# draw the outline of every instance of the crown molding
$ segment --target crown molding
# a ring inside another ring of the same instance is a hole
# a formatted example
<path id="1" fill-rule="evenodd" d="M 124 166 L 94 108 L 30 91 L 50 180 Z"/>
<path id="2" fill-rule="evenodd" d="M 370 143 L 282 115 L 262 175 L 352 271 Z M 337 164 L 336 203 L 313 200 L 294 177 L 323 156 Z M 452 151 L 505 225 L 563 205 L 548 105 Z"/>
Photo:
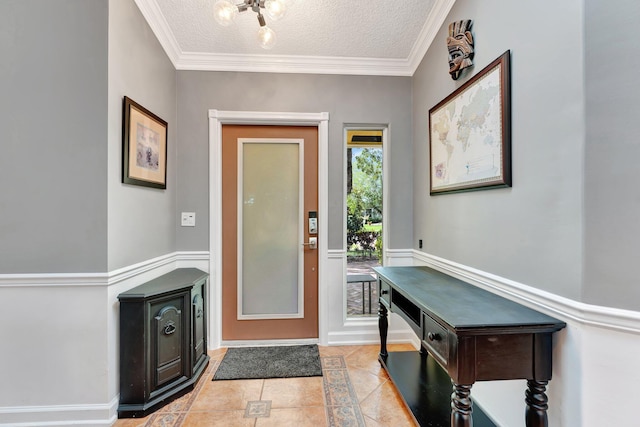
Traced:
<path id="1" fill-rule="evenodd" d="M 427 51 L 433 42 L 437 33 L 445 21 L 456 0 L 435 0 L 433 8 L 415 43 L 414 44 L 408 58 L 408 68 L 410 71 L 410 75 L 413 75 L 422 61 Z"/>
<path id="2" fill-rule="evenodd" d="M 193 52 L 183 52 L 175 64 L 177 70 L 214 71 L 279 73 L 324 74 L 359 75 L 398 76 L 411 76 L 409 62 L 405 59 L 364 58 L 348 57 L 296 56 L 286 55 L 252 55 L 230 54 L 212 54 Z"/>
<path id="3" fill-rule="evenodd" d="M 136 4 L 172 63 L 177 70 L 280 73 L 323 74 L 389 76 L 412 76 L 417 68 L 456 0 L 435 0 L 433 8 L 407 58 L 402 59 L 347 57 L 272 55 L 219 54 L 196 52 L 183 52 L 178 43 L 156 0 L 135 0 Z"/>
<path id="4" fill-rule="evenodd" d="M 163 14 L 156 0 L 134 0 L 137 6 L 164 50 L 168 57 L 175 67 L 179 60 L 182 54 L 180 47 Z"/>

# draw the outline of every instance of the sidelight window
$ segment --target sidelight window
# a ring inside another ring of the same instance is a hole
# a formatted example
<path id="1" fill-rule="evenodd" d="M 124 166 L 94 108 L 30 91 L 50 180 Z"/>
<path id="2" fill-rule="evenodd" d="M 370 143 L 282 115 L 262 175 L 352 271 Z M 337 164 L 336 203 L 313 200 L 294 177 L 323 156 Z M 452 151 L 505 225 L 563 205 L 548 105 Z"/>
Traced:
<path id="1" fill-rule="evenodd" d="M 383 129 L 346 129 L 346 240 L 347 262 L 346 295 L 347 317 L 376 316 L 377 310 L 376 275 L 372 268 L 382 265 L 383 243 Z"/>

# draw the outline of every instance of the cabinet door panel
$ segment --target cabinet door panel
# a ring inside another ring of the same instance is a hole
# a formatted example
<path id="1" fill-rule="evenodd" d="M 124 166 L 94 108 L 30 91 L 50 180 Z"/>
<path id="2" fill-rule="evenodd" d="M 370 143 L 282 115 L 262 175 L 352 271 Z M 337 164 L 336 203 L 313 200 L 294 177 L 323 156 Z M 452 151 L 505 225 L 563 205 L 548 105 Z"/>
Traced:
<path id="1" fill-rule="evenodd" d="M 193 297 L 192 301 L 193 307 L 193 367 L 195 368 L 198 362 L 205 352 L 204 325 L 205 320 L 204 311 L 204 301 L 200 293 L 196 293 Z"/>
<path id="2" fill-rule="evenodd" d="M 183 351 L 183 332 L 181 302 L 181 298 L 173 301 L 162 304 L 158 314 L 154 317 L 155 333 L 154 332 L 156 350 L 155 354 L 156 358 L 154 365 L 155 373 L 155 378 L 154 385 L 157 387 L 169 381 L 182 375 L 184 361 L 182 357 Z"/>

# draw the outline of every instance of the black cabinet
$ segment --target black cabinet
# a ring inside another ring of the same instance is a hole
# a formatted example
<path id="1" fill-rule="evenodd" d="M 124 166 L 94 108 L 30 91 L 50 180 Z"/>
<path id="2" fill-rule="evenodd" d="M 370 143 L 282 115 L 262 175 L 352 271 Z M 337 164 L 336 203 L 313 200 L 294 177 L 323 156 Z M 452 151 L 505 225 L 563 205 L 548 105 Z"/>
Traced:
<path id="1" fill-rule="evenodd" d="M 206 336 L 206 293 L 207 273 L 195 268 L 186 268 L 175 270 L 118 295 L 120 306 L 120 401 L 117 414 L 120 418 L 143 417 L 176 398 L 192 390 L 208 363 Z"/>

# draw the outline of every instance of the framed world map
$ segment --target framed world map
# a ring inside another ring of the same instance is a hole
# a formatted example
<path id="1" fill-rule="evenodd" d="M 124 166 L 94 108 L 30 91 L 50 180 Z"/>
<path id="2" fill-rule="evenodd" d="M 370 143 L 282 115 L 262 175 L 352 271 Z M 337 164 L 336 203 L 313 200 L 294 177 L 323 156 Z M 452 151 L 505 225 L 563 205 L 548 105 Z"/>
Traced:
<path id="1" fill-rule="evenodd" d="M 510 51 L 507 51 L 429 111 L 430 183 L 430 195 L 511 186 L 510 81 Z"/>

